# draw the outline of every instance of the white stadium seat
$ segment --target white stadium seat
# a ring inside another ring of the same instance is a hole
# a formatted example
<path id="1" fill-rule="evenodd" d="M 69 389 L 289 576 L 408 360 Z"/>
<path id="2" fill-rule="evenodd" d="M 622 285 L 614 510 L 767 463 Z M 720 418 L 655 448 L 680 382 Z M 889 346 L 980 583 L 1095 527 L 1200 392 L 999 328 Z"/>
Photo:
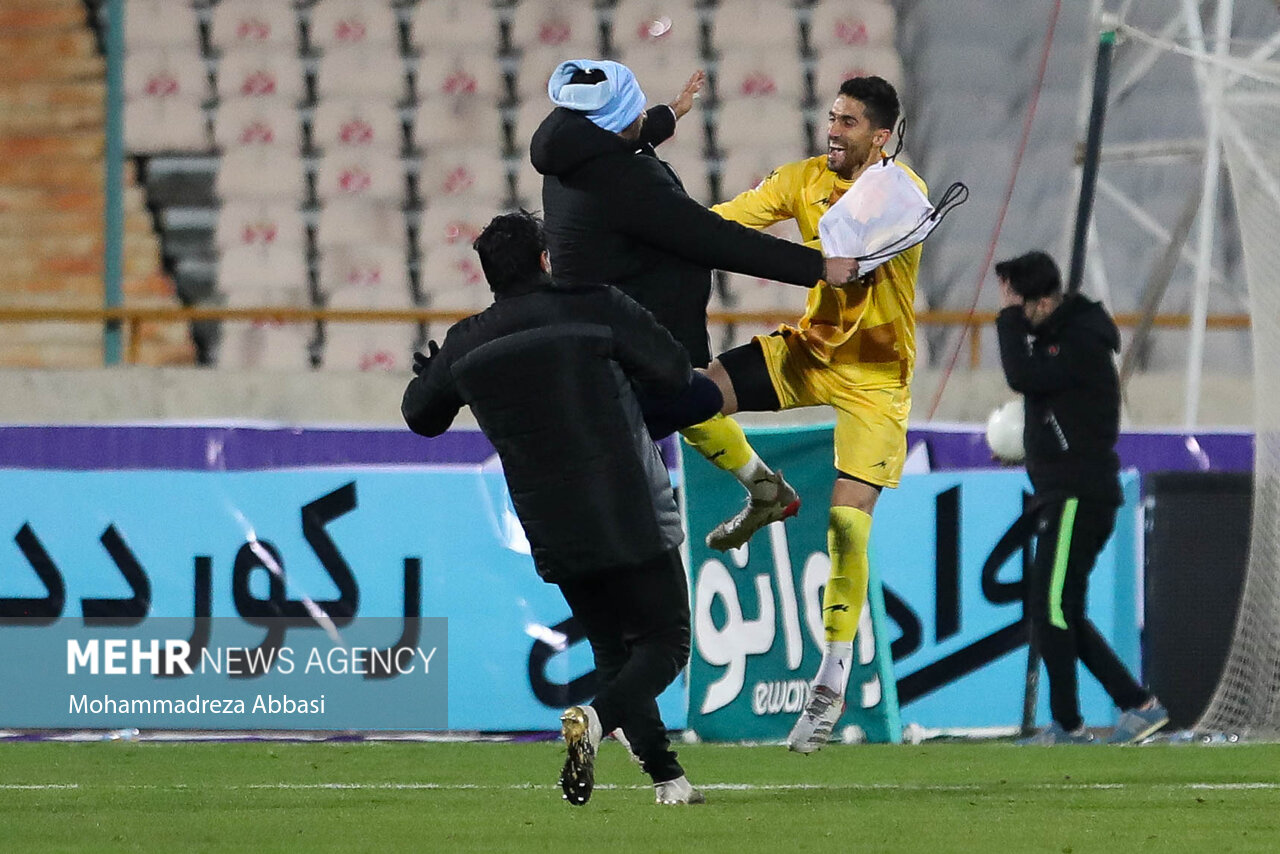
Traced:
<path id="1" fill-rule="evenodd" d="M 700 20 L 697 0 L 619 0 L 613 12 L 611 31 L 613 47 L 629 58 L 634 50 L 651 47 L 681 47 L 686 51 L 696 53 L 700 37 Z"/>
<path id="2" fill-rule="evenodd" d="M 322 364 L 325 369 L 371 371 L 406 372 L 412 368 L 414 347 L 418 333 L 417 324 L 329 322 L 325 326 Z M 412 308 L 412 302 L 407 290 L 376 289 L 354 286 L 339 289 L 330 294 L 327 304 L 330 308 L 391 309 Z"/>
<path id="3" fill-rule="evenodd" d="M 222 155 L 215 186 L 217 196 L 221 199 L 272 199 L 278 201 L 299 203 L 305 199 L 307 187 L 303 163 L 295 151 L 280 146 L 264 145 L 252 145 L 226 149 Z"/>
<path id="4" fill-rule="evenodd" d="M 388 4 L 363 0 L 317 0 L 310 12 L 309 40 L 312 46 L 324 50 L 342 46 L 363 45 L 371 46 L 380 45 L 394 52 L 398 44 L 399 30 L 396 14 Z"/>
<path id="5" fill-rule="evenodd" d="M 181 97 L 144 97 L 126 101 L 124 115 L 126 149 L 134 153 L 186 152 L 191 153 L 208 151 L 210 147 L 204 112 L 198 100 Z"/>
<path id="6" fill-rule="evenodd" d="M 557 51 L 563 59 L 597 58 L 600 52 L 599 39 L 599 22 L 594 10 L 584 3 L 570 0 L 543 0 L 543 2 L 523 2 L 516 6 L 511 22 L 511 41 L 515 47 L 525 50 L 536 49 Z"/>
<path id="7" fill-rule="evenodd" d="M 275 145 L 295 152 L 301 145 L 301 130 L 297 112 L 292 101 L 280 98 L 246 97 L 227 98 L 219 103 L 215 118 L 215 142 L 224 149 L 243 146 L 262 145 Z"/>
<path id="8" fill-rule="evenodd" d="M 350 147 L 373 147 L 398 151 L 404 144 L 404 130 L 399 111 L 394 107 L 384 102 L 366 99 L 325 100 L 315 107 L 312 128 L 312 144 L 322 150 Z"/>
<path id="9" fill-rule="evenodd" d="M 348 147 L 329 149 L 321 160 L 316 176 L 315 189 L 317 197 L 323 202 L 341 198 L 402 205 L 406 195 L 406 184 L 398 153 L 395 149 L 372 147 Z"/>
<path id="10" fill-rule="evenodd" d="M 233 200 L 223 205 L 219 211 L 215 231 L 215 244 L 221 251 L 243 246 L 264 246 L 287 247 L 304 250 L 306 246 L 306 227 L 303 217 L 295 205 L 269 200 Z"/>
<path id="11" fill-rule="evenodd" d="M 810 47 L 817 51 L 860 48 L 893 47 L 896 27 L 896 15 L 890 3 L 877 0 L 824 0 L 813 7 L 810 22 Z"/>
<path id="12" fill-rule="evenodd" d="M 330 201 L 319 211 L 316 228 L 316 244 L 322 251 L 331 247 L 368 245 L 372 244 L 394 246 L 402 249 L 407 246 L 407 232 L 404 214 L 397 205 L 372 202 L 366 200 L 337 198 Z"/>
<path id="13" fill-rule="evenodd" d="M 748 48 L 791 54 L 798 54 L 799 24 L 794 4 L 791 0 L 734 0 L 730 3 L 720 3 L 716 9 L 713 20 L 713 45 L 723 55 Z"/>
<path id="14" fill-rule="evenodd" d="M 213 7 L 210 31 L 210 43 L 214 48 L 223 51 L 271 46 L 287 49 L 296 49 L 299 41 L 299 28 L 296 14 L 290 4 L 265 2 L 261 0 L 223 0 Z"/>
<path id="15" fill-rule="evenodd" d="M 490 3 L 473 0 L 430 0 L 417 3 L 411 11 L 410 40 L 414 47 L 425 49 L 428 53 L 433 49 L 456 49 L 486 50 L 493 54 L 498 43 L 499 27 L 496 12 Z"/>
<path id="16" fill-rule="evenodd" d="M 247 97 L 279 97 L 297 101 L 305 96 L 305 81 L 302 65 L 297 56 L 287 51 L 273 50 L 246 50 L 227 52 L 219 62 L 217 73 L 217 91 L 220 98 Z"/>
<path id="17" fill-rule="evenodd" d="M 367 244 L 327 248 L 322 251 L 319 272 L 319 289 L 324 293 L 333 293 L 346 289 L 407 295 L 410 291 L 407 262 L 403 247 Z"/>
<path id="18" fill-rule="evenodd" d="M 176 47 L 146 47 L 129 51 L 126 57 L 124 69 L 125 98 L 180 96 L 198 102 L 202 102 L 209 93 L 209 82 L 204 62 L 198 50 L 188 45 Z"/>
<path id="19" fill-rule="evenodd" d="M 337 97 L 359 96 L 394 104 L 405 99 L 407 78 L 403 61 L 397 53 L 382 46 L 355 45 L 332 47 L 318 58 L 316 75 L 317 95 L 322 100 Z"/>
<path id="20" fill-rule="evenodd" d="M 796 54 L 781 51 L 776 53 L 756 52 L 738 52 L 727 54 L 721 59 L 716 72 L 716 95 L 722 101 L 749 99 L 782 98 L 798 104 L 803 100 L 804 90 L 803 68 Z"/>
<path id="21" fill-rule="evenodd" d="M 127 50 L 143 47 L 182 47 L 199 50 L 199 29 L 196 14 L 189 4 L 172 0 L 127 0 L 125 8 L 125 41 Z"/>

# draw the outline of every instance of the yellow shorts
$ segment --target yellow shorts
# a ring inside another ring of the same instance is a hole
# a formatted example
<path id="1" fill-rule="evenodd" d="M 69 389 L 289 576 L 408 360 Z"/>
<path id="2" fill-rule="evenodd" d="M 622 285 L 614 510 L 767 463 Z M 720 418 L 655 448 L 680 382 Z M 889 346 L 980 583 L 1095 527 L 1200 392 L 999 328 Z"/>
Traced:
<path id="1" fill-rule="evenodd" d="M 899 484 L 906 456 L 906 433 L 911 400 L 909 387 L 865 388 L 850 384 L 808 352 L 796 335 L 768 335 L 754 338 L 762 348 L 771 381 L 782 410 L 827 404 L 836 410 L 834 434 L 834 465 L 840 472 L 878 486 L 895 487 Z"/>

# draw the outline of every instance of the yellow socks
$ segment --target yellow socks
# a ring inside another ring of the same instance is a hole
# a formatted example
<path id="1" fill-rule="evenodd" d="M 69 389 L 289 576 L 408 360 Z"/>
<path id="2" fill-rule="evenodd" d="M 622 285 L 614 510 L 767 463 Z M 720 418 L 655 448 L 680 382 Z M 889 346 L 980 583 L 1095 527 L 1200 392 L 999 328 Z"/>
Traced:
<path id="1" fill-rule="evenodd" d="M 685 428 L 682 432 L 685 441 L 716 466 L 727 471 L 734 471 L 748 464 L 754 455 L 742 429 L 736 421 L 718 413 L 707 421 Z"/>
<path id="2" fill-rule="evenodd" d="M 828 546 L 831 562 L 830 574 L 823 596 L 824 633 L 827 642 L 852 642 L 856 634 L 861 613 L 866 596 L 869 569 L 868 548 L 872 517 L 863 511 L 850 507 L 837 505 L 830 508 L 828 536 Z"/>
<path id="3" fill-rule="evenodd" d="M 825 640 L 823 656 L 814 684 L 826 687 L 840 695 L 844 695 L 852 662 L 853 644 L 866 596 L 869 570 L 868 547 L 872 516 L 852 507 L 838 505 L 831 507 L 829 516 L 828 545 L 831 567 L 823 598 L 824 634 Z"/>

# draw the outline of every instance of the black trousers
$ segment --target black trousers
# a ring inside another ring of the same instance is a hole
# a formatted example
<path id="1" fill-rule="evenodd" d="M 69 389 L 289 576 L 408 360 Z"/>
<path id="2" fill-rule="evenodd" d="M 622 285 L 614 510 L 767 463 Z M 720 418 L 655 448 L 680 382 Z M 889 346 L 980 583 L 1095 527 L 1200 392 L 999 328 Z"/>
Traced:
<path id="1" fill-rule="evenodd" d="M 1049 680 L 1050 705 L 1053 719 L 1070 732 L 1082 724 L 1078 701 L 1077 660 L 1093 674 L 1119 708 L 1128 710 L 1143 704 L 1152 696 L 1134 679 L 1086 615 L 1088 577 L 1115 524 L 1116 508 L 1104 503 L 1073 498 L 1045 503 L 1039 512 L 1036 552 L 1028 598 L 1030 617 Z"/>
<path id="2" fill-rule="evenodd" d="M 574 615 L 584 629 L 593 652 L 600 686 L 592 705 L 606 734 L 621 726 L 642 766 L 656 784 L 678 778 L 684 773 L 671 746 L 655 698 L 672 683 L 688 661 L 690 649 L 690 611 L 686 575 L 678 550 L 673 550 L 643 564 L 558 585 Z"/>

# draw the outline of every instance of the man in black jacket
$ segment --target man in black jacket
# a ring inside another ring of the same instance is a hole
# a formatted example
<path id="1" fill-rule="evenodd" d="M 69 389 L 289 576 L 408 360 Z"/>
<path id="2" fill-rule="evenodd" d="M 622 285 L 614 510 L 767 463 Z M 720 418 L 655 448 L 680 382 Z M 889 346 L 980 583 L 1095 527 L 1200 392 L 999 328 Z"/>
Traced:
<path id="1" fill-rule="evenodd" d="M 1077 294 L 1063 295 L 1058 267 L 1045 252 L 1031 252 L 995 265 L 1001 288 L 1001 309 L 996 321 L 1003 370 L 1010 388 L 1024 395 L 1026 467 L 1033 486 L 1038 519 L 1036 551 L 1027 599 L 1031 619 L 1048 675 L 1053 722 L 1023 743 L 1034 744 L 1087 743 L 1093 739 L 1084 728 L 1077 697 L 1076 660 L 1084 663 L 1123 712 L 1109 743 L 1137 743 L 1169 721 L 1165 708 L 1133 678 L 1085 614 L 1089 573 L 1113 530 L 1122 497 L 1118 476 L 1120 462 L 1114 448 L 1119 432 L 1120 392 L 1112 354 L 1119 350 L 1119 331 L 1102 305 Z"/>
<path id="2" fill-rule="evenodd" d="M 684 538 L 666 467 L 651 439 L 633 386 L 656 398 L 675 399 L 689 388 L 694 375 L 685 350 L 640 306 L 613 288 L 599 285 L 553 286 L 542 228 L 537 219 L 524 212 L 495 217 L 474 243 L 495 299 L 493 306 L 452 326 L 442 347 L 415 356 L 415 377 L 406 389 L 401 410 L 411 430 L 430 437 L 444 433 L 465 403 L 499 454 L 514 507 L 526 533 L 539 576 L 558 585 L 592 645 L 600 687 L 593 704 L 567 709 L 561 722 L 569 754 L 560 781 L 570 803 L 584 805 L 592 792 L 594 754 L 602 736 L 620 727 L 655 786 L 658 803 L 698 803 L 703 797 L 689 783 L 671 748 L 655 700 L 687 663 L 690 639 L 687 581 L 678 548 Z M 697 421 L 708 416 L 705 408 L 687 416 Z"/>
<path id="3" fill-rule="evenodd" d="M 544 176 L 542 199 L 550 252 L 558 281 L 577 283 L 607 282 L 642 304 L 687 350 L 695 368 L 711 362 L 706 312 L 714 268 L 810 288 L 822 281 L 841 286 L 857 278 L 857 262 L 851 258 L 824 258 L 819 250 L 762 233 L 721 217 L 689 196 L 673 169 L 657 156 L 654 147 L 673 135 L 678 118 L 689 110 L 702 78 L 696 73 L 676 101 L 645 110 L 645 96 L 630 69 L 612 61 L 570 60 L 556 67 L 547 88 L 555 108 L 532 136 L 530 155 L 534 168 Z M 767 523 L 792 516 L 801 504 L 795 491 L 754 453 L 736 423 L 719 415 L 683 433 L 693 447 L 719 467 L 736 466 L 732 471 L 750 492 L 745 537 Z"/>

